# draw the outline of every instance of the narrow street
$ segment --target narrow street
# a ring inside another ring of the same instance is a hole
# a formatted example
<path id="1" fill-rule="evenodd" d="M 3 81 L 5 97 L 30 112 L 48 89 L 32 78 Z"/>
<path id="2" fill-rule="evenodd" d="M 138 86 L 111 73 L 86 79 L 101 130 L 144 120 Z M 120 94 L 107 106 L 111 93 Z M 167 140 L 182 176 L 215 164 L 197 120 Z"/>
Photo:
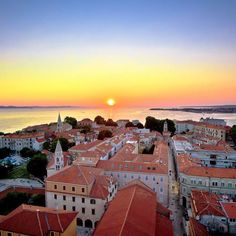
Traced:
<path id="1" fill-rule="evenodd" d="M 173 219 L 174 236 L 183 236 L 184 234 L 184 232 L 182 226 L 182 217 L 183 213 L 182 212 L 182 208 L 179 204 L 179 190 L 177 181 L 175 179 L 174 156 L 173 158 L 172 152 L 170 147 L 169 149 L 169 158 L 168 162 L 169 176 L 169 209 L 172 211 Z"/>

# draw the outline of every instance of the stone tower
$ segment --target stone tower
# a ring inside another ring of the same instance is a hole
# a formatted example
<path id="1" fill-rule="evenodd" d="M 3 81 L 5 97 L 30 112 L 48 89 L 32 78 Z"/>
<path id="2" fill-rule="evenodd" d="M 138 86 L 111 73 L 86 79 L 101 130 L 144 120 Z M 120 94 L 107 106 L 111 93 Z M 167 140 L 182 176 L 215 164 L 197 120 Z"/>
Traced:
<path id="1" fill-rule="evenodd" d="M 64 166 L 64 158 L 62 148 L 59 140 L 58 140 L 55 151 L 55 157 L 54 155 L 55 160 L 55 164 L 56 170 L 59 170 L 63 168 Z"/>
<path id="2" fill-rule="evenodd" d="M 164 122 L 163 133 L 166 132 L 164 133 L 168 132 L 168 125 L 167 121 Z"/>
<path id="3" fill-rule="evenodd" d="M 56 131 L 58 132 L 62 132 L 62 127 L 63 125 L 61 119 L 60 112 L 58 115 L 57 127 Z"/>

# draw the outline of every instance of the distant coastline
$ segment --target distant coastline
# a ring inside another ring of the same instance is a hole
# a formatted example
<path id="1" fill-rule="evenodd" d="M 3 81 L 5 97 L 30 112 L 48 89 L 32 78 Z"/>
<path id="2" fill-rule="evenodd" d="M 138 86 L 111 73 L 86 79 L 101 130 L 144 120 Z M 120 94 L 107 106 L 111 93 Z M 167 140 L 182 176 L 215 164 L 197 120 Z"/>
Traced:
<path id="1" fill-rule="evenodd" d="M 0 106 L 0 109 L 34 109 L 43 108 L 47 108 L 51 109 L 52 108 L 82 108 L 84 107 L 76 106 Z"/>
<path id="2" fill-rule="evenodd" d="M 199 113 L 210 113 L 208 114 L 215 113 L 236 113 L 236 105 L 221 105 L 217 106 L 200 106 L 188 107 L 170 108 L 150 108 L 150 110 L 154 110 L 161 111 L 165 110 L 166 111 L 180 111 L 184 112 Z"/>

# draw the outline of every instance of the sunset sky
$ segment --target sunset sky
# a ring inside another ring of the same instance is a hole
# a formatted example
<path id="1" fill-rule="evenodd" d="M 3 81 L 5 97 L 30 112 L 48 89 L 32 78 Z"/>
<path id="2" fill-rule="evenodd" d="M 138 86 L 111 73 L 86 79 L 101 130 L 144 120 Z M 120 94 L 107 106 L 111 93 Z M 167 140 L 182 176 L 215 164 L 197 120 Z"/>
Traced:
<path id="1" fill-rule="evenodd" d="M 202 105 L 225 104 L 236 104 L 236 0 L 183 0 L 179 1 L 137 0 L 121 0 L 117 1 L 107 0 L 79 0 L 75 1 L 45 0 L 36 1 L 22 0 L 0 0 L 0 105 L 72 105 L 98 107 L 103 106 L 108 98 L 114 98 L 118 107 Z"/>

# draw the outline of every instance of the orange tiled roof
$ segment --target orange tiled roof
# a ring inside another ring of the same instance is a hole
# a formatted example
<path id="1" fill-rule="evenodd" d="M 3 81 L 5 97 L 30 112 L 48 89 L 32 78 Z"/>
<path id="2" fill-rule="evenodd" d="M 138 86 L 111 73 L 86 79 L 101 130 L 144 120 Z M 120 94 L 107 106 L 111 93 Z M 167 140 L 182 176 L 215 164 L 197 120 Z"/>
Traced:
<path id="1" fill-rule="evenodd" d="M 211 129 L 216 129 L 220 130 L 229 131 L 230 129 L 230 127 L 228 126 L 224 126 L 211 124 L 203 122 L 199 122 L 195 125 L 198 126 L 203 127 Z"/>
<path id="2" fill-rule="evenodd" d="M 194 176 L 199 176 L 208 177 L 221 178 L 236 179 L 236 173 L 235 169 L 227 168 L 220 168 L 206 167 L 196 166 L 192 166 L 183 169 L 182 172 L 183 173 L 187 175 Z"/>
<path id="3" fill-rule="evenodd" d="M 134 145 L 130 143 L 126 143 L 117 153 L 122 154 L 127 154 L 131 153 L 135 150 L 135 146 Z"/>
<path id="4" fill-rule="evenodd" d="M 50 208 L 34 206 L 23 204 L 6 216 L 0 219 L 0 229 L 5 231 L 14 232 L 18 234 L 30 235 L 35 236 L 41 236 L 48 235 L 50 231 L 58 232 L 63 233 L 72 222 L 75 218 L 78 212 L 71 212 L 60 210 L 50 209 Z"/>
<path id="5" fill-rule="evenodd" d="M 55 182 L 68 183 L 73 184 L 86 185 L 90 184 L 95 181 L 95 176 L 101 174 L 103 171 L 101 169 L 97 168 L 83 166 L 77 165 L 73 165 L 64 168 L 53 175 L 47 178 L 46 181 Z"/>
<path id="6" fill-rule="evenodd" d="M 167 174 L 168 170 L 168 167 L 163 165 L 160 165 L 156 163 L 151 163 L 135 162 L 115 161 L 114 162 L 111 158 L 110 160 L 100 160 L 97 165 L 97 167 L 108 171 L 124 171 L 137 172 L 154 173 L 163 174 Z"/>
<path id="7" fill-rule="evenodd" d="M 221 216 L 225 216 L 220 203 L 220 199 L 218 195 L 206 191 L 198 190 L 192 190 L 191 194 L 191 198 L 192 206 L 193 206 L 192 210 L 195 216 L 200 215 L 208 215 Z"/>
<path id="8" fill-rule="evenodd" d="M 144 235 L 158 235 L 173 236 L 173 229 L 171 221 L 163 214 L 159 214 L 155 206 L 156 205 L 155 194 L 152 190 L 139 180 L 132 181 L 120 190 L 114 200 L 110 204 L 107 211 L 104 215 L 97 228 L 94 235 L 120 235 L 124 236 L 129 235 L 135 235 L 139 236 Z M 114 217 L 115 215 L 115 220 L 109 223 L 110 216 Z M 162 210 L 166 212 L 169 210 L 162 206 Z M 143 206 L 143 209 L 140 208 Z"/>
<path id="9" fill-rule="evenodd" d="M 204 226 L 204 225 L 200 223 L 196 220 L 194 218 L 190 218 L 189 223 L 190 231 L 190 235 L 193 236 L 209 236 L 209 234 L 206 228 L 206 226 Z"/>
<path id="10" fill-rule="evenodd" d="M 19 139 L 34 138 L 39 138 L 44 137 L 44 134 L 41 132 L 36 133 L 36 132 L 34 133 L 20 133 L 18 134 L 16 133 L 4 135 L 4 138 Z"/>
<path id="11" fill-rule="evenodd" d="M 115 178 L 107 176 L 102 176 L 96 176 L 96 178 L 90 193 L 90 197 L 96 198 L 105 199 L 107 198 L 109 194 L 108 189 L 110 185 L 110 181 L 111 182 L 114 184 L 116 182 Z"/>
<path id="12" fill-rule="evenodd" d="M 221 202 L 221 204 L 227 217 L 231 219 L 236 219 L 236 202 Z"/>
<path id="13" fill-rule="evenodd" d="M 119 191 L 114 199 L 110 204 L 107 210 L 104 214 L 95 231 L 94 236 L 118 235 L 123 236 L 129 235 L 142 236 L 151 236 L 155 235 L 156 229 L 156 198 L 155 193 L 151 190 L 144 187 L 140 184 L 135 183 L 132 185 L 130 185 L 124 188 Z"/>
<path id="14" fill-rule="evenodd" d="M 208 151 L 220 151 L 229 152 L 236 153 L 236 151 L 234 149 L 227 145 L 215 145 L 205 144 L 201 144 L 200 147 L 200 149 Z"/>
<path id="15" fill-rule="evenodd" d="M 178 168 L 180 172 L 184 172 L 186 170 L 191 167 L 200 166 L 196 161 L 191 158 L 189 154 L 186 154 L 185 153 L 177 155 L 176 159 L 177 161 Z"/>
<path id="16" fill-rule="evenodd" d="M 157 214 L 156 217 L 156 234 L 154 235 L 159 236 L 171 236 L 175 235 L 173 233 L 173 228 L 172 223 L 169 219 L 169 218 L 161 214 Z"/>
<path id="17" fill-rule="evenodd" d="M 85 143 L 79 144 L 70 148 L 69 151 L 86 151 L 91 149 L 95 147 L 102 142 L 101 140 L 97 140 L 89 143 Z"/>

